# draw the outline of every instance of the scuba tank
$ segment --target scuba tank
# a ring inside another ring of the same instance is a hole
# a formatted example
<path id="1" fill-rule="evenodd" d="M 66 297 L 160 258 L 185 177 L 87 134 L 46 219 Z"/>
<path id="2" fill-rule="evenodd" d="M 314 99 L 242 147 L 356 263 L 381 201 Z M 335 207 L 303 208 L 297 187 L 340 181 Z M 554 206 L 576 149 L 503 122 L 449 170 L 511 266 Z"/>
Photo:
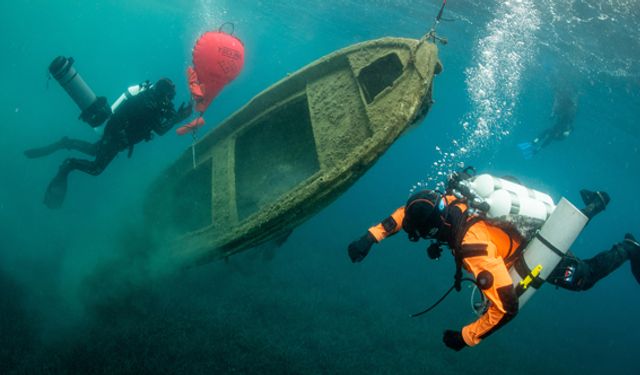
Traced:
<path id="1" fill-rule="evenodd" d="M 110 109 L 111 113 L 115 113 L 118 108 L 125 102 L 129 99 L 147 90 L 153 86 L 151 84 L 148 80 L 140 84 L 128 87 L 116 100 L 111 104 Z M 104 131 L 104 126 L 98 126 L 93 128 L 100 136 Z"/>
<path id="2" fill-rule="evenodd" d="M 555 208 L 552 198 L 546 194 L 526 187 L 517 183 L 502 178 L 498 178 L 487 174 L 482 175 L 459 181 L 457 188 L 460 194 L 468 199 L 472 207 L 484 212 L 490 218 L 499 218 L 504 216 L 513 215 L 522 216 L 544 221 L 549 217 Z"/>
<path id="3" fill-rule="evenodd" d="M 97 97 L 73 66 L 74 62 L 73 58 L 68 58 L 61 56 L 57 56 L 51 63 L 49 67 L 49 71 L 51 75 L 62 87 L 79 107 L 81 111 L 80 119 L 86 122 L 93 127 L 100 126 L 111 114 L 111 110 L 108 105 L 105 97 Z"/>
<path id="4" fill-rule="evenodd" d="M 562 197 L 557 207 L 549 195 L 508 180 L 486 174 L 471 176 L 468 168 L 463 171 L 452 175 L 449 182 L 449 191 L 460 198 L 466 199 L 475 214 L 484 215 L 492 224 L 517 231 L 528 243 L 509 270 L 521 307 L 526 303 L 552 272 L 586 225 L 588 218 L 578 209 L 566 199 Z M 475 289 L 472 295 L 472 307 L 478 316 L 485 312 L 488 301 L 484 300 L 480 303 L 474 302 Z"/>
<path id="5" fill-rule="evenodd" d="M 511 267 L 509 271 L 519 302 L 520 309 L 544 283 L 568 251 L 588 222 L 588 217 L 565 198 L 562 198 L 554 211 L 541 228 L 530 241 Z M 480 302 L 475 299 L 476 289 L 475 287 L 471 297 L 472 310 L 479 316 L 485 312 L 489 302 L 482 294 Z"/>
<path id="6" fill-rule="evenodd" d="M 503 178 L 499 178 L 486 174 L 475 176 L 471 174 L 472 168 L 469 167 L 461 172 L 455 172 L 449 179 L 447 192 L 466 201 L 469 207 L 469 213 L 481 215 L 491 222 L 508 230 L 515 230 L 521 234 L 523 238 L 529 240 L 548 218 L 555 208 L 552 198 L 548 195 Z"/>
<path id="7" fill-rule="evenodd" d="M 126 91 L 120 95 L 120 97 L 112 104 L 110 108 L 113 114 L 121 104 L 132 97 L 137 95 L 142 92 L 145 91 L 151 87 L 150 81 L 146 81 L 140 84 L 128 87 Z"/>
<path id="8" fill-rule="evenodd" d="M 549 276 L 581 232 L 590 219 L 566 199 L 562 198 L 553 213 L 544 224 L 540 230 L 528 244 L 519 258 L 510 269 L 510 275 L 514 283 L 519 300 L 520 307 L 522 307 Z"/>

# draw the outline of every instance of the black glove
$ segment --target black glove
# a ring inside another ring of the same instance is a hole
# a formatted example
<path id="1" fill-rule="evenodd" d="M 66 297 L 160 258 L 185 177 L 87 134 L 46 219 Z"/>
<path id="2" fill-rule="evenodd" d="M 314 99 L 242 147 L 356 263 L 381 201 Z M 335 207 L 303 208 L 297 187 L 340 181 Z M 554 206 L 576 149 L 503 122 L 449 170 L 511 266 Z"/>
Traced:
<path id="1" fill-rule="evenodd" d="M 187 118 L 191 115 L 193 111 L 191 102 L 183 102 L 178 109 L 174 118 L 176 122 L 180 122 Z"/>
<path id="2" fill-rule="evenodd" d="M 348 248 L 348 254 L 353 263 L 360 262 L 366 257 L 370 250 L 372 245 L 376 242 L 375 238 L 367 230 L 367 233 L 357 240 L 352 242 Z"/>
<path id="3" fill-rule="evenodd" d="M 430 245 L 427 249 L 427 253 L 429 258 L 433 260 L 437 260 L 439 259 L 441 255 L 443 250 L 438 242 L 434 242 L 430 244 Z"/>
<path id="4" fill-rule="evenodd" d="M 443 341 L 446 346 L 456 351 L 460 351 L 462 349 L 467 346 L 462 336 L 462 333 L 458 331 L 446 330 L 443 334 Z"/>

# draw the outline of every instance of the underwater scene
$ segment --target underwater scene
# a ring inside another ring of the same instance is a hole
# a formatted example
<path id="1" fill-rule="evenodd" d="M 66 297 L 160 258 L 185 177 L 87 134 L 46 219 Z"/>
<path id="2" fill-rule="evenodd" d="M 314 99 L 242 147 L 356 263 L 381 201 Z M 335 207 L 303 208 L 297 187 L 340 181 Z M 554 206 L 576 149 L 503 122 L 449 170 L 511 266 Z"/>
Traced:
<path id="1" fill-rule="evenodd" d="M 1 62 L 0 121 L 0 374 L 637 374 L 640 297 L 640 202 L 636 200 L 640 181 L 640 1 L 634 0 L 368 0 L 213 0 L 63 1 L 26 0 L 0 3 Z"/>

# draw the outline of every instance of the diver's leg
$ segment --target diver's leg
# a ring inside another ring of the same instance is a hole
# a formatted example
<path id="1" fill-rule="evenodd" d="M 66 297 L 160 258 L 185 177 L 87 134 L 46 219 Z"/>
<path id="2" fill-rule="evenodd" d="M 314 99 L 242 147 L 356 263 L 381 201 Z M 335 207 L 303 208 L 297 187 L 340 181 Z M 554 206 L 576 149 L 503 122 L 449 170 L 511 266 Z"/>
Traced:
<path id="1" fill-rule="evenodd" d="M 99 142 L 93 143 L 81 140 L 67 138 L 64 147 L 69 150 L 75 150 L 91 156 L 97 156 L 98 146 Z"/>
<path id="2" fill-rule="evenodd" d="M 640 268 L 637 263 L 640 263 L 640 245 L 636 242 L 629 239 L 630 234 L 620 243 L 614 244 L 610 250 L 604 251 L 589 259 L 582 260 L 569 253 L 562 259 L 560 263 L 553 271 L 548 280 L 550 283 L 562 288 L 575 291 L 582 291 L 587 290 L 594 286 L 597 282 L 614 271 L 629 259 L 637 259 L 635 263 L 632 261 L 632 270 L 637 281 L 640 283 Z"/>
<path id="3" fill-rule="evenodd" d="M 49 145 L 41 147 L 26 150 L 24 153 L 27 158 L 38 158 L 46 156 L 51 154 L 61 149 L 65 148 L 64 144 L 67 138 L 68 137 L 63 137 L 63 138 Z"/>
<path id="4" fill-rule="evenodd" d="M 96 155 L 96 159 L 93 161 L 82 159 L 77 159 L 73 158 L 67 159 L 71 165 L 72 169 L 76 169 L 91 175 L 96 176 L 102 173 L 110 163 L 115 157 L 119 151 L 116 149 L 111 148 L 99 147 Z"/>
<path id="5" fill-rule="evenodd" d="M 118 153 L 118 149 L 112 149 L 98 148 L 96 160 L 92 161 L 81 159 L 72 158 L 66 159 L 60 167 L 57 174 L 50 183 L 45 194 L 44 204 L 53 209 L 59 208 L 62 204 L 66 195 L 67 185 L 67 181 L 69 173 L 74 170 L 79 170 L 91 175 L 99 175 L 115 157 Z"/>
<path id="6" fill-rule="evenodd" d="M 29 158 L 38 158 L 47 156 L 61 149 L 76 150 L 95 157 L 97 150 L 97 143 L 93 144 L 85 141 L 64 137 L 58 141 L 46 146 L 27 150 L 23 153 Z"/>

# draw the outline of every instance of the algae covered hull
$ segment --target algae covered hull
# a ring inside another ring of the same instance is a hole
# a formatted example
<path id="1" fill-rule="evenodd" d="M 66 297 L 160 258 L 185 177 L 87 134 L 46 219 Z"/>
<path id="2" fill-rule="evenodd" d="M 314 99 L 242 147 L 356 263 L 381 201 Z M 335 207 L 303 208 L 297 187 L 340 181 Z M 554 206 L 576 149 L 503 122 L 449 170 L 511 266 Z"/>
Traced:
<path id="1" fill-rule="evenodd" d="M 353 45 L 330 54 L 291 74 L 259 94 L 202 138 L 195 146 L 196 168 L 192 163 L 192 150 L 188 150 L 151 185 L 145 204 L 146 219 L 174 255 L 186 263 L 200 263 L 226 257 L 232 254 L 287 235 L 292 229 L 329 204 L 357 180 L 408 127 L 425 115 L 430 106 L 433 76 L 441 70 L 436 45 L 422 40 L 399 38 L 384 38 Z"/>

